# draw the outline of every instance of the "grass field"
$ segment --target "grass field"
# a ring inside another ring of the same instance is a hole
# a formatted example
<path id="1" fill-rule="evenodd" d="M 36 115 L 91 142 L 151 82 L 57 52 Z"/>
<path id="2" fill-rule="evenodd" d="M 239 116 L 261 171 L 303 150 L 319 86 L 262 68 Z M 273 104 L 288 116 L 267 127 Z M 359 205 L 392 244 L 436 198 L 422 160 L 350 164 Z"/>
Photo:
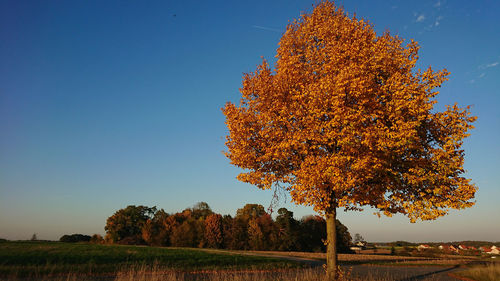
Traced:
<path id="1" fill-rule="evenodd" d="M 325 276 L 321 263 L 325 257 L 324 253 L 234 251 L 180 248 L 164 248 L 136 246 L 77 244 L 54 242 L 0 242 L 0 280 L 16 281 L 20 280 L 69 281 L 199 281 L 265 281 L 269 280 L 292 281 L 322 281 Z M 405 267 L 420 272 L 422 267 L 440 265 L 455 266 L 469 264 L 471 260 L 462 258 L 444 259 L 382 255 L 339 254 L 340 263 L 346 268 L 354 269 L 356 275 L 342 280 L 363 280 L 380 281 L 399 280 L 396 274 L 406 271 Z M 500 266 L 472 267 L 468 270 L 456 273 L 473 280 L 499 280 Z M 297 261 L 283 259 L 283 257 L 313 260 L 316 267 L 311 268 Z M 388 276 L 375 273 L 376 268 L 391 268 Z M 434 281 L 441 280 L 437 276 L 424 279 Z M 365 270 L 365 274 L 359 277 L 360 271 Z"/>
<path id="2" fill-rule="evenodd" d="M 266 257 L 253 256 L 238 254 L 206 251 L 197 249 L 179 248 L 161 248 L 137 246 L 80 244 L 53 242 L 0 242 L 0 276 L 6 277 L 13 276 L 21 277 L 26 276 L 39 276 L 68 274 L 101 275 L 114 275 L 118 272 L 142 268 L 154 265 L 156 271 L 182 271 L 235 270 L 246 269 L 257 270 L 283 268 L 296 268 L 304 266 L 298 262 Z"/>

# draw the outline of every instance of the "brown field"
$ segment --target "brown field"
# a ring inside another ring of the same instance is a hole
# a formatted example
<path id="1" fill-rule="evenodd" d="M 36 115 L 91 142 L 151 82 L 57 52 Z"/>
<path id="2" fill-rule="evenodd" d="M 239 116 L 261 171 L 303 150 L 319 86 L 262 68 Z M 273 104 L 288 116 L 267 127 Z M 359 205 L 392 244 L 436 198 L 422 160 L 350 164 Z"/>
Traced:
<path id="1" fill-rule="evenodd" d="M 385 248 L 383 249 L 368 249 L 356 251 L 357 254 L 381 254 L 390 255 L 391 251 L 390 249 L 385 249 Z"/>
<path id="2" fill-rule="evenodd" d="M 389 255 L 379 254 L 374 255 L 372 254 L 338 254 L 338 258 L 340 262 L 358 262 L 379 260 L 390 261 L 402 261 L 425 260 L 434 260 L 435 258 L 418 257 Z M 292 252 L 270 251 L 241 251 L 241 253 L 254 254 L 258 255 L 273 256 L 282 256 L 295 257 L 316 260 L 326 260 L 326 253 L 296 252 Z"/>

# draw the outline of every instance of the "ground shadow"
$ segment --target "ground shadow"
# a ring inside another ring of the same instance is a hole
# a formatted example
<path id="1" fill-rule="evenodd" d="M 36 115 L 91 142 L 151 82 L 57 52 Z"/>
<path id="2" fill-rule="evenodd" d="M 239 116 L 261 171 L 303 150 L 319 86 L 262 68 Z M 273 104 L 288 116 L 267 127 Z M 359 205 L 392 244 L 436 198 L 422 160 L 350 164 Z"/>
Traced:
<path id="1" fill-rule="evenodd" d="M 442 273 L 451 271 L 456 269 L 460 267 L 460 265 L 456 265 L 456 266 L 435 271 L 410 277 L 397 280 L 395 281 L 415 281 L 422 280 L 428 277 L 434 276 L 434 275 Z"/>

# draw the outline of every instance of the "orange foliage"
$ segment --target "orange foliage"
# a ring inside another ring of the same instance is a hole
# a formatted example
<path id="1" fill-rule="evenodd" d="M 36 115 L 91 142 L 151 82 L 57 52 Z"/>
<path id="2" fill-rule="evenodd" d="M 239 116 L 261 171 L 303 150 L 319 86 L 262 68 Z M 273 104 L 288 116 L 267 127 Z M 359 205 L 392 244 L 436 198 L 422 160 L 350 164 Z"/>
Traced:
<path id="1" fill-rule="evenodd" d="M 463 141 L 476 118 L 470 115 L 469 109 L 452 105 L 440 113 L 434 108 L 437 89 L 447 79 L 448 71 L 421 70 L 416 68 L 419 46 L 414 40 L 403 46 L 403 39 L 388 33 L 377 35 L 370 24 L 362 19 L 348 17 L 342 9 L 329 2 L 321 2 L 311 14 L 306 14 L 290 24 L 280 41 L 274 72 L 265 60 L 255 72 L 244 75 L 240 104 L 227 103 L 223 109 L 229 131 L 226 154 L 233 164 L 246 170 L 237 177 L 241 180 L 267 190 L 277 183 L 289 191 L 295 203 L 314 206 L 315 211 L 323 213 L 338 207 L 357 210 L 364 206 L 372 206 L 387 215 L 398 213 L 406 214 L 412 221 L 433 219 L 446 214 L 450 208 L 460 209 L 472 206 L 476 187 L 463 175 L 464 152 L 461 148 Z"/>
<path id="2" fill-rule="evenodd" d="M 222 215 L 218 214 L 211 214 L 206 218 L 205 222 L 205 238 L 207 246 L 211 248 L 221 248 L 223 241 L 223 228 Z"/>

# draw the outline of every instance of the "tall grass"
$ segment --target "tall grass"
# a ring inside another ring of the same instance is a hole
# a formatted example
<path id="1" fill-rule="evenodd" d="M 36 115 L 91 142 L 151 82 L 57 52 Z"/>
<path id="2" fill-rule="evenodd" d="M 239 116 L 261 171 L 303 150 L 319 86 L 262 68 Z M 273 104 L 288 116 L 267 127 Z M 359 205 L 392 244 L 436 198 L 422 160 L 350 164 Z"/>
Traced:
<path id="1" fill-rule="evenodd" d="M 500 280 L 500 263 L 496 262 L 498 263 L 492 263 L 488 264 L 485 266 L 479 266 L 463 271 L 457 273 L 456 275 L 463 277 L 469 278 L 478 281 L 496 281 Z"/>
<path id="2" fill-rule="evenodd" d="M 69 274 L 62 276 L 36 276 L 24 277 L 19 279 L 13 276 L 6 279 L 0 279 L 7 281 L 30 281 L 34 280 L 47 281 L 326 281 L 326 275 L 324 269 L 320 268 L 278 270 L 246 270 L 248 271 L 237 270 L 189 272 L 164 271 L 157 265 L 137 265 L 130 268 L 120 270 L 113 276 L 95 276 L 76 274 Z M 394 278 L 390 276 L 379 276 L 375 277 L 370 275 L 357 278 L 350 276 L 350 271 L 342 272 L 342 278 L 338 281 L 387 281 L 402 280 L 399 278 Z M 423 280 L 430 281 L 437 281 L 440 279 L 431 277 Z"/>
<path id="3" fill-rule="evenodd" d="M 168 273 L 164 274 L 156 272 L 148 272 L 136 271 L 124 272 L 116 277 L 115 281 L 268 281 L 266 280 L 273 281 L 324 281 L 326 276 L 322 270 L 314 269 L 306 269 L 304 270 L 283 271 L 271 272 L 235 272 L 225 271 L 210 273 L 199 273 L 195 274 L 189 273 Z"/>

